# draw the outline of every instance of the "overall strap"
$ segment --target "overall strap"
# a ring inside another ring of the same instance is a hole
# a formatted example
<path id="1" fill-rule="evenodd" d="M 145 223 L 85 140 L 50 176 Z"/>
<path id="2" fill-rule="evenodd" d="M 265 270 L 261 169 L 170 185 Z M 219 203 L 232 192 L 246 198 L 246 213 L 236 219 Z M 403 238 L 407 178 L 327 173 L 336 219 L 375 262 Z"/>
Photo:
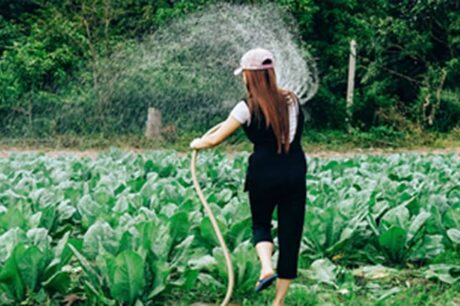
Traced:
<path id="1" fill-rule="evenodd" d="M 301 136 L 303 130 L 304 116 L 302 108 L 300 102 L 299 98 L 294 93 L 295 99 L 295 103 L 299 104 L 298 105 L 298 109 L 297 122 L 296 130 L 293 142 L 300 142 Z"/>

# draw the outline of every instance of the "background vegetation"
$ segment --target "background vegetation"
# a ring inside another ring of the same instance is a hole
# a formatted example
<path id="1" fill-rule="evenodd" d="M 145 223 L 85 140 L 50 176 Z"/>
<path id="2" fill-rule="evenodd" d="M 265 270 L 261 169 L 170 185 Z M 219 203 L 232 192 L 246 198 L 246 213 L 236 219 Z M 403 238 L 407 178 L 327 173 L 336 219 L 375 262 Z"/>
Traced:
<path id="1" fill-rule="evenodd" d="M 458 127 L 460 120 L 460 86 L 457 81 L 460 76 L 460 0 L 426 1 L 406 0 L 402 1 L 380 0 L 275 0 L 280 7 L 295 18 L 299 42 L 305 45 L 317 61 L 321 82 L 319 93 L 306 106 L 311 115 L 310 128 L 317 130 L 345 130 L 345 102 L 349 41 L 354 37 L 358 43 L 358 61 L 352 124 L 359 132 L 372 133 L 377 138 L 387 137 L 394 138 L 408 133 L 449 132 Z M 219 1 L 208 0 L 156 1 L 142 0 L 1 0 L 0 6 L 0 136 L 39 138 L 67 135 L 93 135 L 142 134 L 146 114 L 124 108 L 122 118 L 116 102 L 107 92 L 104 63 L 110 55 L 120 48 L 136 44 L 164 24 Z M 230 1 L 237 4 L 252 3 L 262 4 L 266 1 L 241 1 Z M 195 126 L 198 132 L 210 127 L 203 124 Z M 174 133 L 180 133 L 180 126 L 172 126 Z M 134 103 L 125 107 L 137 108 Z"/>

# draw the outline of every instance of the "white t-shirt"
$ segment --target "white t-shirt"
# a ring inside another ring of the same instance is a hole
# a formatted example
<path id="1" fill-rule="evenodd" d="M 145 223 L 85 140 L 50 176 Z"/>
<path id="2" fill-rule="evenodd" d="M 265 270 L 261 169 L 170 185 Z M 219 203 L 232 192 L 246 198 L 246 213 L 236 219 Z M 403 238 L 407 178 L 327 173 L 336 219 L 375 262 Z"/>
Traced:
<path id="1" fill-rule="evenodd" d="M 250 125 L 250 119 L 251 115 L 249 109 L 247 105 L 244 101 L 241 101 L 231 110 L 230 115 L 242 124 Z M 298 103 L 296 103 L 291 99 L 289 99 L 288 104 L 289 123 L 290 137 L 290 144 L 294 138 L 297 125 L 297 116 L 299 111 L 299 107 Z"/>

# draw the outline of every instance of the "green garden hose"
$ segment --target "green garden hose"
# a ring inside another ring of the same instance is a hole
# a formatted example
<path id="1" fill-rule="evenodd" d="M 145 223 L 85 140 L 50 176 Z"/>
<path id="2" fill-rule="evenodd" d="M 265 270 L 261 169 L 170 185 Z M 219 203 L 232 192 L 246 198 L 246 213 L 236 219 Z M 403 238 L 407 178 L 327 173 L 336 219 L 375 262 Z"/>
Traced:
<path id="1" fill-rule="evenodd" d="M 204 207 L 207 214 L 211 222 L 215 233 L 222 248 L 225 258 L 228 274 L 228 283 L 227 292 L 225 297 L 221 305 L 224 306 L 229 304 L 232 295 L 234 284 L 234 273 L 230 253 L 228 249 L 222 234 L 219 228 L 216 220 L 214 215 L 207 202 L 199 185 L 196 174 L 196 159 L 198 150 L 194 149 L 192 153 L 191 166 L 191 171 L 193 183 L 199 198 Z M 208 131 L 205 136 L 210 134 L 219 128 L 221 124 L 218 124 Z"/>

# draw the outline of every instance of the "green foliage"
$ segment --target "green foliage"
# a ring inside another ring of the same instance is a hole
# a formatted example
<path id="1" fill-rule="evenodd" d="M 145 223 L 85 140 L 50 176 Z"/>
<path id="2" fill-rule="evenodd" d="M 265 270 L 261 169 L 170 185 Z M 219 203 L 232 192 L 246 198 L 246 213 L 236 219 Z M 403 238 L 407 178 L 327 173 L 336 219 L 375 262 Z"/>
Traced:
<path id="1" fill-rule="evenodd" d="M 0 160 L 0 303 L 9 304 L 40 299 L 59 300 L 71 292 L 85 299 L 87 305 L 143 304 L 161 303 L 165 297 L 199 288 L 207 294 L 222 291 L 227 277 L 223 254 L 192 185 L 189 168 L 190 158 L 171 151 L 155 151 L 141 155 L 112 150 L 91 159 L 79 159 L 69 156 L 53 158 L 40 154 L 15 154 Z M 455 284 L 459 279 L 458 257 L 460 237 L 460 193 L 459 160 L 453 155 L 431 155 L 395 154 L 386 156 L 364 156 L 342 159 L 309 159 L 307 209 L 300 255 L 300 274 L 338 289 L 351 277 L 343 268 L 360 266 L 365 273 L 384 274 L 395 269 L 383 268 L 381 264 L 399 267 L 423 266 L 420 272 L 428 278 Z M 236 280 L 236 296 L 246 297 L 252 292 L 259 273 L 259 263 L 251 241 L 251 218 L 246 194 L 242 189 L 247 154 L 237 154 L 228 159 L 222 154 L 202 154 L 198 160 L 199 179 L 232 254 Z M 204 295 L 208 301 L 215 297 Z"/>
<path id="2" fill-rule="evenodd" d="M 51 119 L 50 115 L 55 117 L 63 106 L 64 102 L 56 96 L 57 88 L 64 87 L 82 64 L 86 55 L 84 47 L 85 39 L 79 29 L 76 21 L 69 19 L 53 9 L 48 9 L 46 13 L 47 18 L 42 20 L 39 16 L 30 17 L 27 34 L 18 36 L 11 44 L 7 44 L 0 60 L 0 106 L 1 122 L 5 133 L 33 134 L 35 129 L 42 133 L 49 133 L 55 129 L 55 121 L 60 118 Z"/>
<path id="3" fill-rule="evenodd" d="M 113 297 L 120 301 L 132 304 L 143 291 L 145 283 L 144 272 L 144 262 L 142 257 L 133 251 L 127 250 L 118 255 L 115 259 L 109 259 L 107 263 L 110 283 L 111 293 Z"/>
<path id="4" fill-rule="evenodd" d="M 458 1 L 354 1 L 278 0 L 274 1 L 295 19 L 300 44 L 309 50 L 317 60 L 321 83 L 317 96 L 306 106 L 311 115 L 313 127 L 340 129 L 345 125 L 345 98 L 350 39 L 356 39 L 358 44 L 357 69 L 352 124 L 360 129 L 367 130 L 381 126 L 390 127 L 400 131 L 418 128 L 449 131 L 458 125 L 460 115 L 458 87 L 460 46 L 460 13 Z M 111 96 L 112 88 L 104 74 L 104 67 L 112 54 L 126 45 L 134 44 L 167 23 L 219 1 L 211 0 L 152 1 L 143 0 L 115 1 L 56 1 L 22 0 L 0 2 L 0 33 L 0 131 L 11 136 L 38 136 L 71 133 L 79 134 L 133 132 L 139 133 L 143 128 L 145 114 L 141 115 L 132 107 L 137 92 L 142 91 L 142 85 L 130 86 L 132 100 L 119 102 L 116 96 Z M 107 110 L 109 101 L 124 103 L 122 109 Z M 264 1 L 231 1 L 237 4 L 258 3 L 263 5 Z M 197 124 L 196 129 L 209 128 Z"/>
<path id="5" fill-rule="evenodd" d="M 386 112 L 394 108 L 407 120 L 415 120 L 414 115 L 424 118 L 429 115 L 418 107 L 417 99 L 424 99 L 429 95 L 433 98 L 440 87 L 439 80 L 425 91 L 423 81 L 429 73 L 430 67 L 436 66 L 448 72 L 441 90 L 458 88 L 453 82 L 458 74 L 458 69 L 453 69 L 452 62 L 458 58 L 460 50 L 458 44 L 458 1 L 424 2 L 401 1 L 400 2 L 382 1 L 279 1 L 297 17 L 303 40 L 308 44 L 313 54 L 319 56 L 318 67 L 321 73 L 322 86 L 317 96 L 308 107 L 311 111 L 314 125 L 320 127 L 342 127 L 344 122 L 344 100 L 346 89 L 349 43 L 350 39 L 356 39 L 358 46 L 356 86 L 353 121 L 356 126 L 366 128 L 381 124 L 376 117 L 376 112 Z M 437 117 L 434 122 L 442 123 L 441 117 Z M 435 105 L 443 111 L 446 105 Z M 453 120 L 448 123 L 455 125 L 458 121 Z"/>

